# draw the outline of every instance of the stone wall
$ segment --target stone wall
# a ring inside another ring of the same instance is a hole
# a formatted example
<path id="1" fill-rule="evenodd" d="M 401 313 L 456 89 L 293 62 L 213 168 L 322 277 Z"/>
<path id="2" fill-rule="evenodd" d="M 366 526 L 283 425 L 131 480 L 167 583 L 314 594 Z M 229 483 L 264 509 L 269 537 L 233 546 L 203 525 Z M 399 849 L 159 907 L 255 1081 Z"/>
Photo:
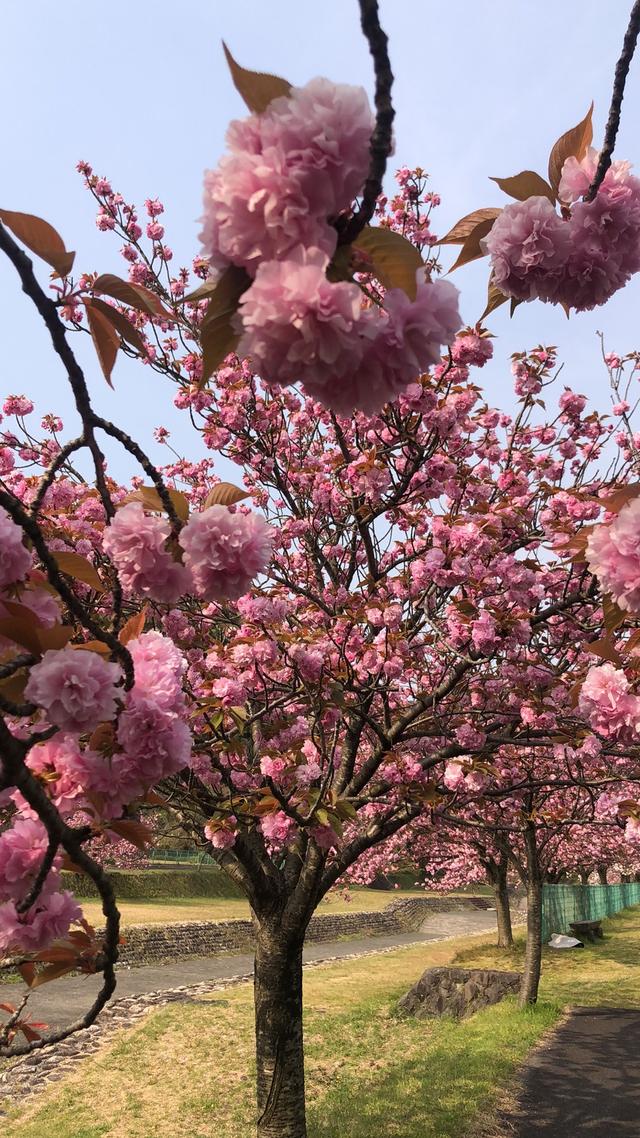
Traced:
<path id="1" fill-rule="evenodd" d="M 252 952 L 254 939 L 251 920 L 229 920 L 218 922 L 183 922 L 170 925 L 130 926 L 123 931 L 124 942 L 120 948 L 120 964 L 126 966 L 164 962 L 192 957 Z M 380 936 L 403 932 L 416 931 L 430 913 L 459 911 L 470 908 L 489 908 L 491 904 L 489 897 L 447 898 L 425 898 L 399 899 L 380 911 L 317 915 L 312 918 L 306 936 L 307 941 L 322 942 L 357 936 Z"/>

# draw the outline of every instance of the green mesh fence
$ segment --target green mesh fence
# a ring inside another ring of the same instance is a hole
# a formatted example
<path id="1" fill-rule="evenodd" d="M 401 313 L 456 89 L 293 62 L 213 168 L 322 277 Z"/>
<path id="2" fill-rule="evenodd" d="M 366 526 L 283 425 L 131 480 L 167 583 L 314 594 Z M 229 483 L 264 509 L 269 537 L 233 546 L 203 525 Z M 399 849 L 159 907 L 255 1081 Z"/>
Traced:
<path id="1" fill-rule="evenodd" d="M 552 933 L 571 934 L 570 922 L 584 920 L 595 920 L 612 915 L 629 906 L 640 903 L 640 883 L 635 882 L 610 885 L 544 885 L 542 903 L 542 935 L 543 943 L 547 942 Z"/>
<path id="2" fill-rule="evenodd" d="M 169 862 L 210 865 L 216 865 L 215 860 L 206 853 L 191 849 L 176 850 L 172 849 L 154 848 L 147 855 L 150 862 L 164 863 Z"/>

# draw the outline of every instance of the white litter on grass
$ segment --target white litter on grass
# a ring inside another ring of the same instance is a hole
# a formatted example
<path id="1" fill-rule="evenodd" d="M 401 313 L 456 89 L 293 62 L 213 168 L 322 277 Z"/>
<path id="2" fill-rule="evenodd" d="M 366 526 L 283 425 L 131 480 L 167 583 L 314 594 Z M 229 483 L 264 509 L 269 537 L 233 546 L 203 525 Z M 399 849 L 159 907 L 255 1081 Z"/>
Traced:
<path id="1" fill-rule="evenodd" d="M 584 944 L 580 940 L 570 936 L 553 933 L 548 943 L 549 947 L 557 949 L 583 948 Z"/>

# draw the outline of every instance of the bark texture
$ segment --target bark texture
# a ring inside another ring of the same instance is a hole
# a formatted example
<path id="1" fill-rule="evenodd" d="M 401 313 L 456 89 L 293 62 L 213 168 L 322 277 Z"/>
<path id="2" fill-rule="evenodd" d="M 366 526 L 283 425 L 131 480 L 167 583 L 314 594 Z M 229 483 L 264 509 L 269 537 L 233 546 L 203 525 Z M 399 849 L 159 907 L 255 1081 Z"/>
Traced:
<path id="1" fill-rule="evenodd" d="M 519 1005 L 523 1007 L 537 1002 L 541 968 L 542 934 L 542 882 L 536 840 L 535 828 L 532 824 L 525 832 L 525 841 L 527 864 L 527 935 L 524 970 L 520 994 Z"/>
<path id="2" fill-rule="evenodd" d="M 273 922 L 259 926 L 256 945 L 254 985 L 256 1035 L 258 1138 L 306 1138 L 303 1034 L 302 1011 L 302 947 L 304 932 L 292 934 Z"/>

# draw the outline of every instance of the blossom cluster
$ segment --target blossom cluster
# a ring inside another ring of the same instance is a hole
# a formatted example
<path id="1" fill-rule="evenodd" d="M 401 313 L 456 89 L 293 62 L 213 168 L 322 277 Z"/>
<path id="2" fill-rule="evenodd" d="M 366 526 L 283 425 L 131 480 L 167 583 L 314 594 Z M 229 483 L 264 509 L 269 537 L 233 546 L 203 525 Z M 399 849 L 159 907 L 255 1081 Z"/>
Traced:
<path id="1" fill-rule="evenodd" d="M 457 306 L 457 290 L 449 283 L 418 280 L 416 300 L 410 301 L 404 291 L 393 287 L 385 295 L 383 308 L 364 306 L 360 287 L 351 281 L 329 280 L 327 272 L 338 241 L 334 220 L 349 211 L 366 178 L 373 118 L 363 90 L 318 79 L 272 101 L 263 113 L 232 123 L 227 134 L 228 151 L 216 170 L 206 173 L 202 243 L 213 269 L 221 270 L 230 264 L 243 268 L 253 281 L 242 296 L 237 320 L 241 336 L 237 353 L 249 357 L 263 381 L 278 388 L 300 381 L 306 392 L 332 410 L 348 416 L 355 409 L 371 413 L 394 398 L 429 367 L 439 363 L 441 345 L 451 343 L 461 323 Z"/>
<path id="2" fill-rule="evenodd" d="M 111 557 L 126 595 L 140 595 L 165 603 L 172 603 L 191 591 L 205 601 L 235 600 L 248 590 L 254 577 L 266 568 L 271 554 L 272 531 L 263 518 L 251 512 L 232 512 L 227 506 L 215 505 L 192 515 L 180 532 L 179 542 L 173 542 L 173 551 L 168 547 L 171 531 L 170 523 L 156 514 L 147 514 L 140 503 L 131 502 L 119 509 L 104 535 L 104 549 Z M 176 560 L 175 554 L 183 557 L 184 562 Z"/>
<path id="3" fill-rule="evenodd" d="M 490 255 L 494 283 L 506 295 L 520 301 L 534 298 L 582 311 L 602 305 L 640 269 L 640 180 L 629 173 L 630 163 L 621 161 L 613 162 L 593 201 L 582 200 L 594 178 L 598 160 L 598 153 L 591 147 L 581 162 L 572 156 L 564 162 L 558 195 L 564 206 L 562 218 L 547 197 L 536 196 L 508 205 L 499 215 L 485 240 L 485 246 Z"/>
<path id="4" fill-rule="evenodd" d="M 586 554 L 589 567 L 597 578 L 604 592 L 611 596 L 621 609 L 633 613 L 640 612 L 640 499 L 636 498 L 625 505 L 610 523 L 597 526 L 590 533 L 587 541 Z"/>

